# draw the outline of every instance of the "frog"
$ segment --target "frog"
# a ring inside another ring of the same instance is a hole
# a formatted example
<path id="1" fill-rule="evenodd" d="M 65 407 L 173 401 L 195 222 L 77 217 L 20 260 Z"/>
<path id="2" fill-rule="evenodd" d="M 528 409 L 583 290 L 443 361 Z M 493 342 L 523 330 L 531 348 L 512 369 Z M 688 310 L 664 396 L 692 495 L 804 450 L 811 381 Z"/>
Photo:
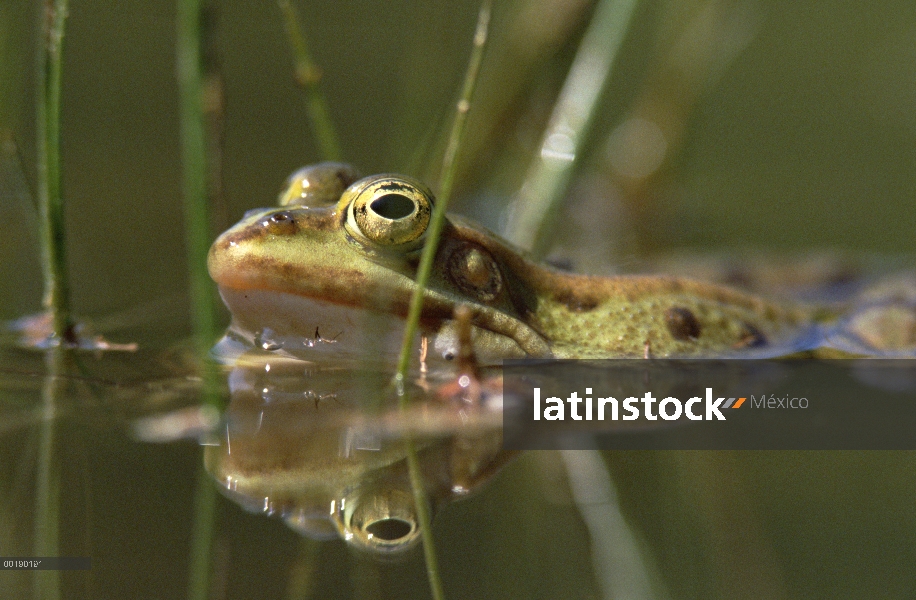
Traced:
<path id="1" fill-rule="evenodd" d="M 423 360 L 453 360 L 460 348 L 453 314 L 460 305 L 469 308 L 474 352 L 483 365 L 513 358 L 675 358 L 784 356 L 812 350 L 824 319 L 836 317 L 816 307 L 775 301 L 723 285 L 666 275 L 591 276 L 566 272 L 538 262 L 492 232 L 461 216 L 446 216 L 429 283 L 424 292 L 417 347 Z M 361 178 L 354 167 L 340 163 L 318 163 L 292 174 L 277 207 L 252 211 L 215 240 L 208 255 L 208 269 L 232 315 L 231 337 L 257 346 L 313 356 L 326 351 L 338 356 L 393 361 L 399 350 L 423 244 L 426 239 L 435 199 L 427 185 L 407 175 L 381 174 Z"/>

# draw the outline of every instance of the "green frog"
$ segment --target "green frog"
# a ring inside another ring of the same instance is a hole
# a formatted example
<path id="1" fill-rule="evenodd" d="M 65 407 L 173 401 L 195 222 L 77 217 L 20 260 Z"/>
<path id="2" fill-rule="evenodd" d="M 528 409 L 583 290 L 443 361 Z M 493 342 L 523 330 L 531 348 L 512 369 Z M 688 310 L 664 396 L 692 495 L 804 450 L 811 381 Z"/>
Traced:
<path id="1" fill-rule="evenodd" d="M 420 181 L 395 174 L 361 178 L 348 164 L 324 163 L 299 170 L 290 179 L 277 208 L 252 211 L 212 244 L 209 270 L 234 320 L 220 351 L 235 352 L 229 383 L 232 394 L 223 441 L 206 449 L 206 466 L 233 499 L 252 510 L 282 515 L 292 528 L 314 538 L 340 536 L 360 548 L 383 553 L 403 551 L 418 544 L 420 530 L 411 495 L 401 426 L 425 429 L 419 444 L 421 468 L 433 508 L 482 486 L 512 455 L 501 450 L 501 388 L 492 392 L 493 410 L 468 411 L 467 384 L 445 385 L 441 376 L 468 373 L 476 382 L 478 364 L 514 357 L 598 358 L 811 355 L 826 348 L 852 354 L 870 354 L 875 348 L 908 349 L 916 345 L 916 281 L 896 280 L 872 289 L 848 307 L 820 307 L 773 301 L 723 285 L 657 275 L 602 278 L 571 274 L 538 264 L 489 231 L 458 217 L 448 217 L 425 296 L 419 344 L 424 362 L 455 359 L 455 366 L 408 383 L 434 390 L 407 417 L 385 403 L 389 371 L 364 368 L 377 357 L 389 366 L 399 350 L 420 254 L 431 218 L 434 196 Z M 282 356 L 313 359 L 325 352 L 334 360 L 318 367 Z M 347 369 L 346 356 L 357 360 L 358 369 Z M 486 392 L 472 404 L 488 407 Z M 469 423 L 469 415 L 498 421 Z M 375 372 L 376 380 L 357 381 Z"/>
<path id="2" fill-rule="evenodd" d="M 494 234 L 463 218 L 447 217 L 421 313 L 420 349 L 426 360 L 451 360 L 460 352 L 454 314 L 459 305 L 470 309 L 474 352 L 484 365 L 506 358 L 537 357 L 571 358 L 777 356 L 811 349 L 819 311 L 798 305 L 778 303 L 724 286 L 667 276 L 595 277 L 568 273 L 537 263 Z M 325 162 L 298 171 L 290 179 L 277 208 L 252 211 L 215 241 L 209 253 L 208 267 L 233 318 L 232 335 L 264 348 L 299 353 L 333 352 L 335 357 L 374 357 L 392 361 L 400 346 L 404 320 L 415 285 L 415 276 L 435 197 L 422 182 L 393 173 L 360 178 L 352 166 Z"/>

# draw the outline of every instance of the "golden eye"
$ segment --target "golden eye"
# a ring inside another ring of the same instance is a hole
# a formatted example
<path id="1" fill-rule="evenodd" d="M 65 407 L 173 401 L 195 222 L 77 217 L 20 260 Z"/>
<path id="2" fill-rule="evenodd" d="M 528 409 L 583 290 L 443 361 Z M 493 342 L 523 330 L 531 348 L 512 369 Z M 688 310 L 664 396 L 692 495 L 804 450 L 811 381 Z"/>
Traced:
<path id="1" fill-rule="evenodd" d="M 338 202 L 342 194 L 360 176 L 355 168 L 345 163 L 325 162 L 304 167 L 295 172 L 288 178 L 284 191 L 280 194 L 278 204 L 282 206 L 297 206 L 314 207 L 334 205 Z"/>
<path id="2" fill-rule="evenodd" d="M 346 206 L 347 213 L 345 226 L 350 235 L 360 240 L 386 246 L 398 246 L 419 241 L 426 231 L 429 223 L 433 201 L 431 192 L 422 184 L 406 177 L 385 175 L 363 179 L 346 190 L 340 200 L 340 206 Z"/>

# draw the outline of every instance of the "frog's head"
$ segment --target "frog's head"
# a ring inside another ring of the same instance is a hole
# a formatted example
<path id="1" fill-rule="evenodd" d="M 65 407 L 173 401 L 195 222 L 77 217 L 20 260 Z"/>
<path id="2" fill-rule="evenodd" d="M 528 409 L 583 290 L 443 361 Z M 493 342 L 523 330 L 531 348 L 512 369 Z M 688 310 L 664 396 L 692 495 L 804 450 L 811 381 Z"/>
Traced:
<path id="1" fill-rule="evenodd" d="M 386 174 L 357 179 L 353 168 L 336 163 L 322 163 L 294 173 L 280 199 L 281 207 L 249 212 L 243 220 L 219 237 L 211 248 L 207 266 L 233 316 L 233 330 L 250 341 L 261 342 L 295 352 L 296 348 L 327 349 L 338 353 L 394 355 L 399 347 L 423 244 L 427 237 L 435 198 L 423 183 L 405 176 Z M 456 355 L 457 337 L 452 316 L 458 304 L 471 307 L 475 348 L 486 358 L 550 354 L 546 341 L 523 321 L 537 300 L 516 272 L 526 263 L 494 235 L 474 225 L 453 219 L 446 221 L 425 297 L 421 327 L 432 343 L 429 355 L 447 358 Z"/>

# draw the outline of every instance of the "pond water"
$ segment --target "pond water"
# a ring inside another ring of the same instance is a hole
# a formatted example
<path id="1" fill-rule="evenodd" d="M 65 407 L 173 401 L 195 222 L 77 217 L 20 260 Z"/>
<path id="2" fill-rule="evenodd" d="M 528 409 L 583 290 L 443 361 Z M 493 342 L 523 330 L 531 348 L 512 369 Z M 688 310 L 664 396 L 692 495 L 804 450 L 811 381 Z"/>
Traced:
<path id="1" fill-rule="evenodd" d="M 40 353 L 4 347 L 2 379 L 3 555 L 34 556 L 35 528 L 51 519 L 37 500 L 45 468 L 59 487 L 59 555 L 92 557 L 92 570 L 61 573 L 62 597 L 184 598 L 188 577 L 195 490 L 206 463 L 203 485 L 218 487 L 212 555 L 214 589 L 225 598 L 378 598 L 423 597 L 429 592 L 421 553 L 417 550 L 372 552 L 344 542 L 327 515 L 328 500 L 344 497 L 358 505 L 350 514 L 391 507 L 409 489 L 395 433 L 369 426 L 389 413 L 353 409 L 354 372 L 306 369 L 304 387 L 302 366 L 278 368 L 268 380 L 262 367 L 227 374 L 233 393 L 224 421 L 202 434 L 208 416 L 186 411 L 199 406 L 199 380 L 182 375 L 171 352 L 80 354 L 59 383 L 53 421 L 45 421 L 42 391 L 49 383 Z M 911 491 L 916 483 L 913 452 L 531 451 L 515 458 L 493 477 L 486 472 L 475 495 L 449 502 L 456 465 L 503 463 L 484 442 L 492 423 L 463 437 L 475 441 L 473 457 L 461 453 L 454 422 L 428 419 L 421 458 L 437 508 L 433 530 L 448 597 L 614 597 L 629 592 L 645 598 L 764 597 L 905 596 L 914 588 L 909 566 L 916 557 Z M 8 597 L 29 597 L 38 580 L 33 572 L 6 571 L 0 581 Z M 55 450 L 49 463 L 42 463 L 42 438 L 52 430 Z M 178 426 L 163 427 L 162 416 L 179 414 Z M 168 441 L 177 430 L 190 439 Z M 412 515 L 394 512 L 403 523 Z"/>

